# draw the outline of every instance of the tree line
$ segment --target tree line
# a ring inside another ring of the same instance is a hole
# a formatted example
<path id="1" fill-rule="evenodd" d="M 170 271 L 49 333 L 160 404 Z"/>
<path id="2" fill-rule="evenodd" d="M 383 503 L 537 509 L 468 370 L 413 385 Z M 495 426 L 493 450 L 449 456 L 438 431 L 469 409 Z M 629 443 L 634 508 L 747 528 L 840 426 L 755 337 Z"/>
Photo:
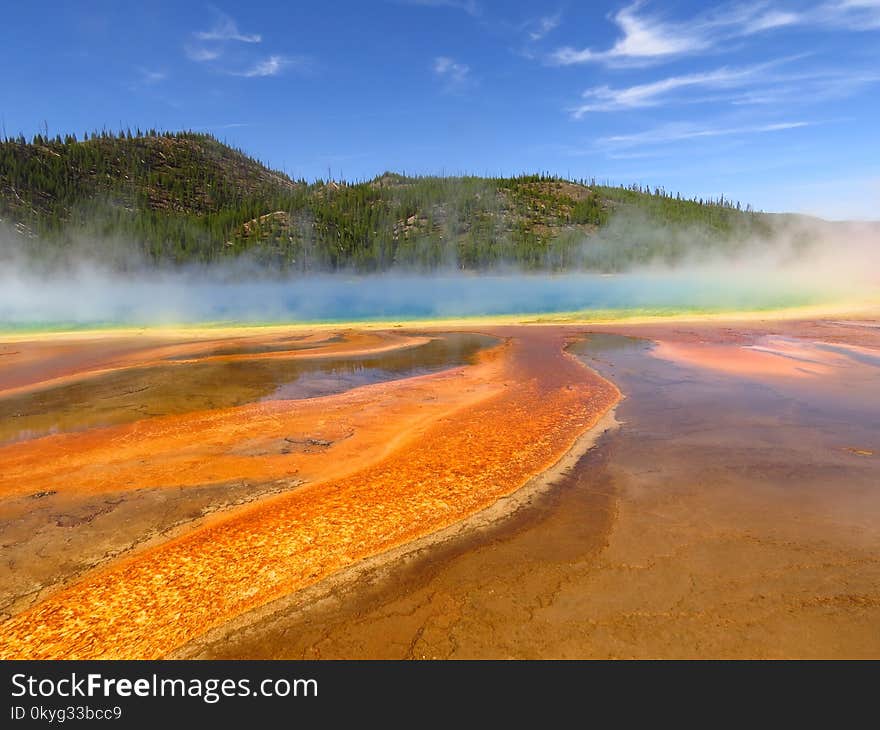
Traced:
<path id="1" fill-rule="evenodd" d="M 293 180 L 205 133 L 137 130 L 91 132 L 82 136 L 36 134 L 29 142 L 21 135 L 0 140 L 0 216 L 19 225 L 37 255 L 72 249 L 86 241 L 104 248 L 107 259 L 123 261 L 130 252 L 154 264 L 212 263 L 244 255 L 278 271 L 358 270 L 379 272 L 393 267 L 486 269 L 508 264 L 529 269 L 562 269 L 600 265 L 587 254 L 591 241 L 620 216 L 642 216 L 663 225 L 697 227 L 723 240 L 761 224 L 761 215 L 726 198 L 686 199 L 658 187 L 600 185 L 594 180 L 566 180 L 548 173 L 510 177 L 442 176 L 405 176 L 390 172 L 359 182 Z M 619 256 L 613 267 L 626 266 L 628 257 L 645 258 L 651 250 Z"/>

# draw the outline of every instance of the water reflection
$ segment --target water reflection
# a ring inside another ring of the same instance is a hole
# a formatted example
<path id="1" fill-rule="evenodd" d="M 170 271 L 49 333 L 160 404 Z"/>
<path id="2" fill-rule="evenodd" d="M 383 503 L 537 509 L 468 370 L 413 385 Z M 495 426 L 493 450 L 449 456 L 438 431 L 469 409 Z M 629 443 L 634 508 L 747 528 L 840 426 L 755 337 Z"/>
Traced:
<path id="1" fill-rule="evenodd" d="M 122 370 L 63 385 L 11 396 L 0 399 L 0 444 L 49 434 L 131 422 L 144 418 L 237 406 L 261 400 L 306 398 L 334 394 L 362 385 L 425 374 L 469 363 L 481 349 L 497 344 L 497 338 L 471 333 L 449 333 L 435 336 L 425 344 L 375 354 L 298 359 L 238 359 L 230 361 L 173 362 L 163 365 Z M 224 354 L 241 354 L 229 350 Z"/>

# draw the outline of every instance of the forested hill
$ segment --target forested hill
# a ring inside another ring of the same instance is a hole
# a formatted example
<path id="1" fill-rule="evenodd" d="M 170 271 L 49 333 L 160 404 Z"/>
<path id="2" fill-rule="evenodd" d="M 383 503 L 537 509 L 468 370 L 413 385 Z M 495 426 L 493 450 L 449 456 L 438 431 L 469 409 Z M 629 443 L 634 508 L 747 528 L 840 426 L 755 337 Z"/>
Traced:
<path id="1" fill-rule="evenodd" d="M 119 134 L 97 133 L 85 139 L 37 136 L 30 142 L 21 137 L 0 141 L 0 217 L 37 259 L 85 249 L 110 264 L 123 265 L 133 257 L 162 265 L 218 261 L 243 255 L 274 269 L 289 271 L 357 270 L 380 271 L 395 267 L 430 269 L 444 267 L 479 270 L 507 265 L 550 270 L 581 268 L 618 271 L 634 263 L 687 256 L 696 248 L 733 248 L 770 225 L 767 217 L 725 200 L 685 200 L 658 190 L 601 186 L 589 181 L 574 182 L 542 175 L 507 178 L 451 177 L 405 177 L 391 172 L 360 183 L 294 181 L 206 134 L 140 132 Z"/>

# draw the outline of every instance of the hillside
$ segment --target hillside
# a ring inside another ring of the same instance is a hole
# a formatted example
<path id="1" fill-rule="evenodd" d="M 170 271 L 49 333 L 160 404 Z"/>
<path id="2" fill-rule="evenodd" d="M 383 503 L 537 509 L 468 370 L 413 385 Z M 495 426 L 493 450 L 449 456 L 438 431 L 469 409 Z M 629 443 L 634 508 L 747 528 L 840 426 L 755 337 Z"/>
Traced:
<path id="1" fill-rule="evenodd" d="M 512 178 L 444 177 L 407 177 L 389 172 L 369 181 L 355 183 L 294 181 L 205 134 L 191 133 L 94 134 L 89 139 L 36 137 L 29 143 L 21 137 L 0 142 L 0 218 L 15 229 L 33 256 L 44 259 L 82 250 L 121 267 L 135 258 L 160 265 L 218 261 L 243 255 L 281 271 L 349 270 L 380 271 L 391 267 L 485 269 L 504 265 L 553 270 L 576 268 L 619 270 L 637 262 L 678 259 L 698 248 L 733 247 L 769 226 L 768 218 L 723 201 L 684 200 L 662 192 L 604 186 L 537 175 Z"/>

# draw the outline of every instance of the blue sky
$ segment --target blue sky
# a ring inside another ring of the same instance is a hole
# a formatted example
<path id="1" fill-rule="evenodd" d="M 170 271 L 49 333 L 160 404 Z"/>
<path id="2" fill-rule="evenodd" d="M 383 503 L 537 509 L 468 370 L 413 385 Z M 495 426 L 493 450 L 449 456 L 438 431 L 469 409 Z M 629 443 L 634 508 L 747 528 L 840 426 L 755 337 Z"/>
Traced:
<path id="1" fill-rule="evenodd" d="M 387 169 L 424 173 L 512 174 L 524 171 L 549 171 L 566 176 L 659 186 L 688 195 L 728 196 L 767 210 L 796 210 L 837 218 L 880 218 L 880 0 L 768 1 L 708 4 L 695 2 L 494 2 L 490 0 L 379 0 L 269 3 L 259 1 L 244 3 L 120 2 L 8 3 L 0 27 L 0 57 L 7 72 L 0 90 L 0 119 L 7 134 L 59 133 L 125 126 L 207 130 L 295 177 L 369 178 Z"/>

